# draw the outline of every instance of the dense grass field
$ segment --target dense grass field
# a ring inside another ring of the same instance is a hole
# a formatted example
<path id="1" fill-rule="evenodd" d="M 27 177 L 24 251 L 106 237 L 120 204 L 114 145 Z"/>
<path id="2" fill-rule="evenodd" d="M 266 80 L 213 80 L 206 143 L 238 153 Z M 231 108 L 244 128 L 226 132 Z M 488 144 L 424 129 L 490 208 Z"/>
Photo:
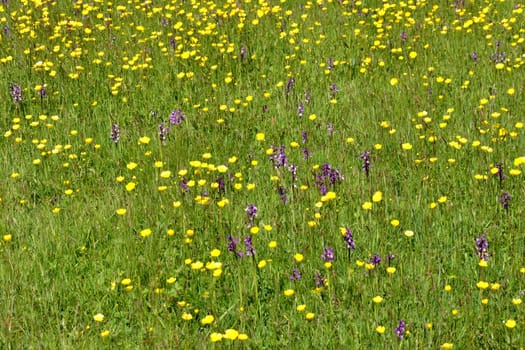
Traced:
<path id="1" fill-rule="evenodd" d="M 5 0 L 0 2 L 0 285 L 0 349 L 283 349 L 525 349 L 525 136 L 525 4 L 509 0 L 406 1 L 386 0 L 261 0 L 85 1 Z"/>

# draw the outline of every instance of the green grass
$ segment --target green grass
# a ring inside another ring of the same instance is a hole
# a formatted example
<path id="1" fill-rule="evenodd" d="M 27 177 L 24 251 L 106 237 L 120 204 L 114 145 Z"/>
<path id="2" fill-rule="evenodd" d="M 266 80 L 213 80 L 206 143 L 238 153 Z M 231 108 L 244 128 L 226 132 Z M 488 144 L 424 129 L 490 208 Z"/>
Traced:
<path id="1" fill-rule="evenodd" d="M 525 348 L 523 300 L 525 291 L 524 159 L 523 113 L 525 35 L 523 5 L 509 1 L 440 3 L 380 1 L 287 2 L 181 1 L 162 4 L 140 1 L 83 3 L 12 1 L 2 3 L 0 52 L 2 156 L 0 160 L 0 348 L 12 349 L 56 349 L 273 348 L 430 349 Z M 323 197 L 316 180 L 325 163 L 342 175 Z M 488 243 L 487 267 L 481 266 L 476 239 L 484 234 Z M 352 230 L 356 248 L 348 250 L 340 229 Z M 284 167 L 272 162 L 282 145 L 287 160 Z M 185 116 L 180 124 L 170 124 L 170 112 L 180 110 Z M 326 246 L 333 249 L 334 259 L 330 267 L 321 256 Z M 228 250 L 230 234 L 237 242 L 243 258 Z M 371 166 L 367 175 L 360 155 L 369 150 Z M 251 237 L 255 255 L 246 256 L 245 237 Z M 113 123 L 121 129 L 118 143 L 110 138 Z M 245 209 L 251 204 L 258 208 L 251 224 Z M 159 136 L 159 124 L 169 128 L 164 142 Z M 506 192 L 511 198 L 506 209 L 500 200 Z M 402 339 L 394 330 L 405 320 Z M 21 87 L 21 101 L 14 99 L 15 87 Z M 302 278 L 290 280 L 295 267 Z M 323 283 L 316 285 L 315 276 L 321 274 Z M 297 166 L 296 179 L 289 166 Z"/>

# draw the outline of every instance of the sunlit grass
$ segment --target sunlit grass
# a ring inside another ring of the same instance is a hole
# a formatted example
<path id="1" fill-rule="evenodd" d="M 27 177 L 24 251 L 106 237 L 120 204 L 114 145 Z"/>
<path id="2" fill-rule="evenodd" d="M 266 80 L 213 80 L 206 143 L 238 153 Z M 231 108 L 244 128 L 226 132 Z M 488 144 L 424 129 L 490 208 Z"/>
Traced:
<path id="1" fill-rule="evenodd" d="M 0 63 L 3 148 L 0 171 L 0 224 L 1 346 L 7 348 L 198 348 L 227 346 L 250 348 L 460 348 L 520 348 L 525 346 L 523 305 L 525 286 L 524 184 L 525 144 L 523 135 L 524 49 L 523 5 L 509 1 L 458 1 L 448 4 L 408 1 L 241 1 L 193 1 L 158 3 L 150 1 L 83 2 L 5 1 L 1 3 Z"/>

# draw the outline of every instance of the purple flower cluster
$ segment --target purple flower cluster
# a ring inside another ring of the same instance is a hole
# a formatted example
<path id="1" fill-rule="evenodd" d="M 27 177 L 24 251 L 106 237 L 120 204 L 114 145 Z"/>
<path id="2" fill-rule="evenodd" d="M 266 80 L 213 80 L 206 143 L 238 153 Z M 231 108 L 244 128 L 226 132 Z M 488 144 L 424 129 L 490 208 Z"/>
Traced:
<path id="1" fill-rule="evenodd" d="M 501 186 L 503 181 L 506 177 L 506 176 L 503 171 L 503 163 L 501 162 L 495 165 L 495 166 L 497 169 L 496 175 L 498 176 L 500 185 Z"/>
<path id="2" fill-rule="evenodd" d="M 405 320 L 400 320 L 399 324 L 398 325 L 394 330 L 396 334 L 400 340 L 403 339 L 405 332 L 406 328 L 406 324 Z"/>
<path id="3" fill-rule="evenodd" d="M 319 170 L 316 175 L 315 183 L 321 194 L 324 195 L 328 192 L 328 188 L 334 186 L 344 180 L 344 176 L 341 173 L 337 168 L 333 168 L 328 164 L 324 163 Z"/>
<path id="4" fill-rule="evenodd" d="M 371 166 L 370 156 L 370 152 L 369 150 L 365 150 L 359 157 L 363 160 L 363 163 L 362 168 L 368 178 L 369 175 L 369 173 Z"/>
<path id="5" fill-rule="evenodd" d="M 355 242 L 353 238 L 353 234 L 350 228 L 346 227 L 345 228 L 345 234 L 343 237 L 343 239 L 346 244 L 348 250 L 355 250 L 356 246 L 355 247 Z"/>
<path id="6" fill-rule="evenodd" d="M 245 208 L 245 212 L 248 217 L 249 223 L 248 222 L 248 227 L 252 227 L 255 216 L 257 215 L 258 209 L 254 204 L 250 204 Z"/>
<path id="7" fill-rule="evenodd" d="M 252 237 L 250 236 L 245 237 L 244 241 L 245 249 L 245 253 L 238 249 L 239 241 L 240 240 L 236 238 L 231 235 L 228 235 L 228 245 L 227 250 L 235 254 L 235 256 L 241 258 L 245 256 L 255 256 L 256 251 L 253 245 L 252 241 Z"/>
<path id="8" fill-rule="evenodd" d="M 333 262 L 335 258 L 334 251 L 335 250 L 331 247 L 326 247 L 326 245 L 323 249 L 323 253 L 321 255 L 321 259 L 327 262 Z"/>
<path id="9" fill-rule="evenodd" d="M 286 87 L 286 94 L 288 94 L 292 93 L 293 89 L 295 85 L 295 79 L 292 77 L 290 77 L 287 82 Z"/>
<path id="10" fill-rule="evenodd" d="M 510 199 L 511 201 L 511 197 L 509 193 L 505 191 L 504 193 L 499 196 L 498 200 L 501 204 L 505 210 L 508 210 Z"/>
<path id="11" fill-rule="evenodd" d="M 316 272 L 314 276 L 314 280 L 316 287 L 321 287 L 325 286 L 325 280 L 321 273 L 320 272 Z"/>
<path id="12" fill-rule="evenodd" d="M 118 124 L 112 124 L 112 126 L 110 132 L 110 137 L 112 141 L 116 144 L 119 142 L 120 138 L 120 129 Z"/>
<path id="13" fill-rule="evenodd" d="M 376 254 L 375 254 L 367 261 L 371 264 L 375 266 L 378 266 L 381 262 L 382 261 L 380 255 Z"/>
<path id="14" fill-rule="evenodd" d="M 276 168 L 284 167 L 287 165 L 288 161 L 287 157 L 285 153 L 285 149 L 284 145 L 279 146 L 281 147 L 276 147 L 272 145 L 271 148 L 273 151 L 269 158 L 272 162 L 275 169 Z"/>
<path id="15" fill-rule="evenodd" d="M 173 125 L 179 125 L 183 122 L 185 118 L 185 114 L 183 113 L 181 109 L 177 109 L 172 111 L 169 116 L 170 122 Z"/>
<path id="16" fill-rule="evenodd" d="M 22 90 L 20 85 L 13 83 L 11 83 L 9 87 L 9 90 L 12 97 L 13 101 L 15 104 L 21 102 L 22 100 Z"/>
<path id="17" fill-rule="evenodd" d="M 169 134 L 170 129 L 163 124 L 165 123 L 161 123 L 158 127 L 158 134 L 159 138 L 163 145 L 165 144 L 167 138 L 168 132 Z"/>
<path id="18" fill-rule="evenodd" d="M 293 281 L 297 281 L 301 279 L 302 277 L 302 275 L 300 271 L 296 268 L 295 267 L 292 271 L 292 273 L 289 277 L 290 280 Z"/>
<path id="19" fill-rule="evenodd" d="M 486 234 L 482 234 L 482 235 L 477 238 L 476 237 L 475 243 L 476 241 L 476 252 L 480 260 L 481 259 L 487 261 L 489 260 L 489 255 L 488 250 L 489 246 Z"/>

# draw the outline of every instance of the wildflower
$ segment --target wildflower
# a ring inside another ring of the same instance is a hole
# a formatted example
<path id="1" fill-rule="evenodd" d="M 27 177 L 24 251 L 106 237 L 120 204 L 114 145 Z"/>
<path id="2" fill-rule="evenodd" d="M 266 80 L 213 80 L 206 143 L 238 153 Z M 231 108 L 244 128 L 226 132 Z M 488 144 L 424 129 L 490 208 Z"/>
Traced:
<path id="1" fill-rule="evenodd" d="M 339 90 L 338 86 L 334 83 L 333 83 L 331 84 L 330 85 L 330 97 L 331 99 L 334 98 L 339 91 Z"/>
<path id="2" fill-rule="evenodd" d="M 165 127 L 164 123 L 160 123 L 158 127 L 158 134 L 159 138 L 163 145 L 164 145 L 167 138 L 167 135 L 169 131 L 169 128 Z"/>
<path id="3" fill-rule="evenodd" d="M 302 275 L 298 269 L 296 268 L 294 268 L 291 275 L 289 277 L 290 280 L 293 281 L 297 281 L 301 279 Z"/>
<path id="4" fill-rule="evenodd" d="M 379 202 L 383 199 L 383 195 L 381 191 L 377 191 L 373 194 L 372 201 L 375 202 Z"/>
<path id="5" fill-rule="evenodd" d="M 355 250 L 355 242 L 353 238 L 353 234 L 351 230 L 347 227 L 343 228 L 342 227 L 341 231 L 343 235 L 343 239 L 346 245 L 348 250 Z"/>
<path id="6" fill-rule="evenodd" d="M 243 253 L 239 251 L 237 251 L 238 239 L 235 238 L 230 235 L 228 235 L 228 251 L 229 251 L 233 253 L 238 257 L 243 257 Z"/>
<path id="7" fill-rule="evenodd" d="M 310 312 L 305 315 L 305 319 L 309 321 L 314 319 L 315 318 L 315 314 L 311 312 Z"/>
<path id="8" fill-rule="evenodd" d="M 249 204 L 245 209 L 245 212 L 248 217 L 249 223 L 248 222 L 248 227 L 252 227 L 253 225 L 253 221 L 258 211 L 257 207 L 253 204 Z"/>
<path id="9" fill-rule="evenodd" d="M 495 165 L 496 171 L 496 173 L 495 173 L 498 177 L 499 178 L 500 188 L 502 185 L 502 183 L 506 176 L 503 171 L 503 163 L 501 162 Z"/>
<path id="10" fill-rule="evenodd" d="M 282 203 L 287 204 L 289 201 L 286 195 L 287 191 L 287 189 L 283 186 L 279 186 L 277 190 L 278 193 L 282 202 Z"/>
<path id="11" fill-rule="evenodd" d="M 102 322 L 104 320 L 105 316 L 103 314 L 99 313 L 97 313 L 97 314 L 93 316 L 93 319 L 97 322 Z"/>
<path id="12" fill-rule="evenodd" d="M 515 328 L 517 323 L 516 322 L 515 320 L 511 319 L 507 320 L 506 319 L 505 326 L 510 329 L 511 329 Z"/>
<path id="13" fill-rule="evenodd" d="M 288 297 L 293 296 L 295 293 L 296 292 L 292 289 L 288 289 L 284 291 L 283 294 Z"/>
<path id="14" fill-rule="evenodd" d="M 227 329 L 224 334 L 224 338 L 231 340 L 234 340 L 238 338 L 239 334 L 239 332 L 237 330 L 233 329 Z"/>
<path id="15" fill-rule="evenodd" d="M 111 139 L 115 144 L 119 142 L 120 138 L 120 129 L 118 125 L 116 124 L 112 124 L 111 130 L 110 133 L 110 137 Z"/>
<path id="16" fill-rule="evenodd" d="M 299 263 L 303 261 L 304 257 L 302 254 L 298 253 L 297 252 L 294 256 L 294 260 Z"/>
<path id="17" fill-rule="evenodd" d="M 377 326 L 375 329 L 376 332 L 380 334 L 382 334 L 385 332 L 386 328 L 383 326 Z"/>
<path id="18" fill-rule="evenodd" d="M 319 170 L 317 174 L 316 173 L 316 178 L 315 182 L 321 194 L 325 196 L 328 191 L 328 187 L 332 187 L 344 180 L 344 176 L 341 173 L 338 168 L 332 168 L 329 164 L 325 163 Z"/>
<path id="19" fill-rule="evenodd" d="M 109 336 L 110 335 L 110 331 L 108 330 L 104 330 L 106 331 L 102 331 L 100 334 L 100 337 L 104 338 Z"/>
<path id="20" fill-rule="evenodd" d="M 367 261 L 374 266 L 378 266 L 381 262 L 382 261 L 380 256 L 377 254 L 375 254 Z"/>
<path id="21" fill-rule="evenodd" d="M 173 125 L 180 125 L 183 121 L 185 118 L 185 114 L 179 109 L 172 111 L 169 116 L 170 123 Z"/>
<path id="22" fill-rule="evenodd" d="M 439 347 L 443 350 L 451 350 L 453 347 L 453 343 L 444 343 Z"/>
<path id="23" fill-rule="evenodd" d="M 3 240 L 6 242 L 11 242 L 12 240 L 12 235 L 10 234 L 7 234 L 3 235 Z"/>
<path id="24" fill-rule="evenodd" d="M 332 136 L 334 131 L 333 129 L 333 125 L 334 124 L 330 123 L 327 125 L 327 129 L 329 136 Z"/>
<path id="25" fill-rule="evenodd" d="M 320 287 L 324 286 L 326 282 L 321 273 L 320 272 L 316 272 L 314 275 L 314 280 L 316 287 Z"/>
<path id="26" fill-rule="evenodd" d="M 399 338 L 400 340 L 404 338 L 403 337 L 405 333 L 405 324 L 406 326 L 405 320 L 400 320 L 399 324 L 398 325 L 396 329 L 395 327 L 395 332 Z"/>
<path id="27" fill-rule="evenodd" d="M 21 102 L 22 100 L 22 90 L 20 85 L 13 83 L 12 82 L 9 86 L 9 90 L 12 97 L 14 103 L 16 104 Z"/>
<path id="28" fill-rule="evenodd" d="M 208 315 L 206 316 L 201 320 L 201 324 L 203 325 L 207 325 L 213 323 L 214 319 L 214 316 L 212 315 Z"/>
<path id="29" fill-rule="evenodd" d="M 476 239 L 476 252 L 479 258 L 485 261 L 489 260 L 490 253 L 489 255 L 488 250 L 489 245 L 486 236 L 486 234 L 483 234 L 477 238 Z"/>
<path id="30" fill-rule="evenodd" d="M 292 77 L 290 77 L 287 82 L 286 87 L 286 94 L 290 94 L 293 90 L 293 88 L 295 84 L 295 79 Z"/>
<path id="31" fill-rule="evenodd" d="M 511 197 L 509 193 L 505 191 L 501 196 L 499 196 L 498 200 L 501 204 L 505 210 L 508 210 L 509 204 L 510 199 L 511 201 Z"/>
<path id="32" fill-rule="evenodd" d="M 253 236 L 249 235 L 244 240 L 246 251 L 246 256 L 254 256 L 256 252 L 252 244 L 252 237 Z"/>
<path id="33" fill-rule="evenodd" d="M 288 161 L 287 157 L 285 153 L 285 148 L 282 144 L 280 147 L 276 147 L 272 145 L 270 149 L 271 151 L 269 154 L 269 158 L 272 162 L 275 169 L 276 168 L 284 167 L 287 165 Z"/>
<path id="34" fill-rule="evenodd" d="M 210 334 L 210 338 L 211 342 L 217 342 L 222 340 L 223 336 L 223 334 L 215 332 L 213 332 Z"/>
<path id="35" fill-rule="evenodd" d="M 328 262 L 333 262 L 335 258 L 334 256 L 334 252 L 332 247 L 324 247 L 324 250 L 322 254 L 321 255 L 321 259 Z"/>
<path id="36" fill-rule="evenodd" d="M 363 163 L 362 168 L 368 178 L 369 175 L 369 172 L 371 167 L 370 156 L 370 151 L 366 150 L 359 156 L 363 161 Z"/>
<path id="37" fill-rule="evenodd" d="M 383 301 L 383 297 L 379 296 L 374 296 L 376 297 L 372 298 L 372 301 L 377 304 L 379 304 Z"/>
<path id="38" fill-rule="evenodd" d="M 304 104 L 301 102 L 299 102 L 297 109 L 298 115 L 299 117 L 303 117 L 304 113 Z"/>
<path id="39" fill-rule="evenodd" d="M 408 237 L 412 237 L 414 234 L 415 233 L 411 230 L 406 230 L 404 233 L 405 236 Z"/>

